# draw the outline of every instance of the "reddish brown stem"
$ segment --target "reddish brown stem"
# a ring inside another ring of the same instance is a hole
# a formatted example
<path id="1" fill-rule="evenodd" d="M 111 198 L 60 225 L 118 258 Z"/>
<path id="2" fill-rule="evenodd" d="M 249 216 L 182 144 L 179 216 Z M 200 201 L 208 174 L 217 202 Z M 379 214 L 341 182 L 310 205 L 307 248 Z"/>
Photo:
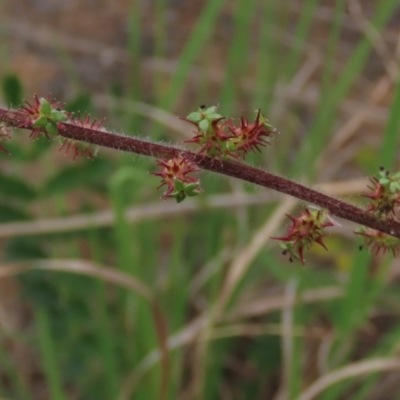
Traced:
<path id="1" fill-rule="evenodd" d="M 86 128 L 69 123 L 58 123 L 58 134 L 63 137 L 117 150 L 135 153 L 156 158 L 171 158 L 179 154 L 184 155 L 195 162 L 201 168 L 276 190 L 328 210 L 332 215 L 369 227 L 396 237 L 400 239 L 400 223 L 390 219 L 384 220 L 379 219 L 359 208 L 287 179 L 253 167 L 241 162 L 228 160 L 220 161 L 207 156 L 199 155 L 189 151 L 163 144 L 150 142 L 146 140 L 110 133 L 105 131 Z M 22 125 L 28 129 L 32 127 L 23 124 L 27 121 L 23 113 L 0 108 L 0 120 L 10 126 L 17 127 Z"/>

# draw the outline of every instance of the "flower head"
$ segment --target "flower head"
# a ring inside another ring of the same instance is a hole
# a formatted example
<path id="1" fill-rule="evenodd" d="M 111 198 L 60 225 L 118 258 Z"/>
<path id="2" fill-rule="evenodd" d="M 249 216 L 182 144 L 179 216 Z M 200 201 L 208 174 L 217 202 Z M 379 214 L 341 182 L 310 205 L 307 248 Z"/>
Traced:
<path id="1" fill-rule="evenodd" d="M 396 257 L 396 255 L 400 254 L 400 240 L 394 237 L 373 229 L 365 227 L 360 227 L 354 232 L 358 235 L 362 236 L 364 240 L 364 245 L 372 251 L 376 256 L 380 253 L 384 254 L 388 251 L 392 252 L 393 256 Z"/>
<path id="2" fill-rule="evenodd" d="M 293 257 L 299 259 L 304 266 L 304 250 L 310 247 L 314 242 L 317 243 L 325 249 L 327 250 L 322 238 L 325 236 L 324 230 L 325 228 L 337 225 L 337 223 L 333 221 L 326 210 L 311 210 L 307 207 L 304 212 L 297 218 L 290 215 L 286 216 L 292 221 L 292 225 L 289 227 L 285 236 L 271 238 L 282 241 L 281 246 L 284 249 L 283 254 L 290 254 L 290 261 L 293 261 Z"/>
<path id="3" fill-rule="evenodd" d="M 184 120 L 190 123 L 196 127 L 195 136 L 191 139 L 184 142 L 189 143 L 195 143 L 201 146 L 200 150 L 198 152 L 199 154 L 222 158 L 223 156 L 227 155 L 226 141 L 231 136 L 228 132 L 227 128 L 230 124 L 230 120 L 226 120 L 226 118 L 216 112 L 217 110 L 217 106 L 213 106 L 208 108 L 201 106 L 198 111 L 190 114 Z"/>
<path id="4" fill-rule="evenodd" d="M 363 193 L 362 196 L 371 199 L 366 211 L 374 214 L 378 217 L 387 217 L 389 216 L 394 217 L 396 208 L 400 206 L 400 172 L 393 174 L 381 167 L 378 178 L 374 176 L 371 180 L 372 186 L 367 187 L 372 191 L 367 193 Z"/>
<path id="5" fill-rule="evenodd" d="M 71 118 L 69 122 L 72 124 L 85 128 L 97 130 L 99 130 L 102 126 L 104 124 L 105 118 L 104 118 L 100 120 L 91 120 L 90 114 L 85 114 L 85 116 L 81 118 L 80 112 L 77 117 Z"/>
<path id="6" fill-rule="evenodd" d="M 231 119 L 224 117 L 216 112 L 217 106 L 206 108 L 203 105 L 198 111 L 192 113 L 185 119 L 196 127 L 195 135 L 191 140 L 187 140 L 188 143 L 195 143 L 202 146 L 197 153 L 222 158 L 228 156 L 244 159 L 247 153 L 257 150 L 260 151 L 260 147 L 268 145 L 269 143 L 268 139 L 274 134 L 278 132 L 258 110 L 255 121 L 251 123 L 245 118 L 241 116 L 240 126 L 236 127 Z"/>
<path id="7" fill-rule="evenodd" d="M 198 180 L 188 175 L 201 170 L 191 161 L 184 156 L 176 156 L 168 160 L 158 160 L 157 165 L 161 166 L 161 171 L 151 173 L 154 175 L 161 177 L 161 183 L 158 188 L 166 185 L 167 188 L 162 197 L 164 199 L 171 197 L 175 198 L 177 202 L 183 201 L 188 196 L 194 196 L 202 192 L 200 185 Z"/>
<path id="8" fill-rule="evenodd" d="M 26 106 L 21 107 L 21 111 L 25 116 L 25 120 L 19 127 L 21 128 L 33 126 L 30 137 L 35 138 L 39 136 L 42 132 L 48 139 L 50 135 L 57 135 L 57 124 L 67 120 L 69 116 L 67 113 L 59 108 L 59 103 L 43 98 L 38 98 L 35 94 L 33 105 L 26 101 Z"/>
<path id="9" fill-rule="evenodd" d="M 227 147 L 232 152 L 236 152 L 241 158 L 245 158 L 246 154 L 255 150 L 260 151 L 260 146 L 264 147 L 270 144 L 268 140 L 273 134 L 277 134 L 279 132 L 273 126 L 269 124 L 267 119 L 261 114 L 261 110 L 258 110 L 255 121 L 251 124 L 245 117 L 241 117 L 239 127 L 230 126 L 229 129 L 233 136 L 232 138 L 228 139 Z"/>
<path id="10" fill-rule="evenodd" d="M 85 156 L 90 159 L 94 159 L 94 153 L 91 148 L 91 145 L 84 142 L 74 140 L 70 139 L 64 139 L 59 149 L 59 151 L 65 150 L 64 151 L 65 156 L 71 152 L 72 152 L 73 156 L 73 160 L 74 160 L 79 156 Z"/>

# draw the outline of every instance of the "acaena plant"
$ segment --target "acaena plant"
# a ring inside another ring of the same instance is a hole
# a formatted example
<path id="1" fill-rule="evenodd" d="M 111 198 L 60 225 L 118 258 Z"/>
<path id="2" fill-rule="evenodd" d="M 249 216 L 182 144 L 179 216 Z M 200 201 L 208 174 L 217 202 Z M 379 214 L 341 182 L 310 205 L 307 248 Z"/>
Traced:
<path id="1" fill-rule="evenodd" d="M 246 164 L 245 159 L 249 153 L 259 151 L 270 144 L 273 137 L 279 133 L 262 114 L 261 110 L 257 110 L 253 120 L 241 117 L 237 123 L 232 119 L 219 114 L 217 106 L 207 107 L 203 106 L 183 119 L 193 127 L 193 137 L 185 142 L 197 146 L 197 152 L 181 147 L 172 146 L 143 139 L 109 132 L 103 126 L 103 121 L 91 121 L 89 116 L 76 116 L 63 110 L 60 104 L 48 98 L 40 98 L 34 95 L 34 101 L 18 109 L 8 109 L 0 106 L 0 151 L 9 153 L 4 143 L 11 138 L 12 128 L 17 128 L 30 130 L 32 139 L 44 134 L 49 140 L 60 139 L 60 150 L 71 154 L 74 159 L 79 156 L 95 157 L 98 148 L 104 147 L 126 152 L 130 152 L 155 158 L 159 170 L 151 173 L 161 180 L 159 187 L 165 187 L 162 199 L 173 198 L 179 203 L 187 197 L 197 196 L 203 192 L 197 175 L 202 169 L 232 177 L 281 192 L 317 206 L 317 208 L 307 206 L 298 216 L 287 215 L 291 222 L 285 235 L 272 238 L 281 242 L 284 254 L 288 254 L 290 261 L 297 259 L 304 265 L 304 252 L 315 243 L 326 249 L 323 239 L 328 228 L 338 224 L 333 220 L 334 216 L 362 225 L 354 232 L 363 238 L 365 246 L 376 254 L 391 251 L 395 257 L 400 251 L 400 223 L 397 219 L 397 211 L 400 207 L 400 172 L 393 174 L 381 167 L 378 176 L 371 179 L 369 191 L 361 194 L 370 201 L 365 208 L 360 208 L 341 200 L 334 198 L 298 183 Z"/>

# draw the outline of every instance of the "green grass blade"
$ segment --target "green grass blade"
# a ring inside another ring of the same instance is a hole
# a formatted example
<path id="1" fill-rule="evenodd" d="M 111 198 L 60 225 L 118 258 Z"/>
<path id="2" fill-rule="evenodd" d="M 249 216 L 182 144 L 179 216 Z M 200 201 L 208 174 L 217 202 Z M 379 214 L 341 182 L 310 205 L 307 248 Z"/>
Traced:
<path id="1" fill-rule="evenodd" d="M 320 108 L 320 112 L 316 117 L 316 121 L 306 137 L 302 146 L 299 151 L 297 161 L 295 164 L 294 171 L 302 171 L 301 166 L 304 165 L 304 161 L 307 160 L 307 165 L 313 165 L 315 160 L 325 144 L 331 131 L 336 114 L 336 110 L 343 99 L 348 93 L 355 80 L 359 75 L 361 70 L 365 64 L 373 46 L 368 38 L 363 38 L 353 52 L 349 60 L 342 71 L 340 77 L 333 87 L 329 97 L 325 99 L 324 106 Z M 383 28 L 385 24 L 392 15 L 395 8 L 398 4 L 398 0 L 388 0 L 380 2 L 377 6 L 375 16 L 371 22 L 375 28 L 379 31 Z M 312 169 L 308 169 L 309 173 L 313 173 Z"/>
<path id="2" fill-rule="evenodd" d="M 324 99 L 329 95 L 329 91 L 332 90 L 333 81 L 332 81 L 336 55 L 336 53 L 339 43 L 340 35 L 342 27 L 342 23 L 344 11 L 345 10 L 346 0 L 338 0 L 335 5 L 334 12 L 330 34 L 326 48 L 326 57 L 321 81 L 321 85 L 319 99 L 319 104 L 317 107 L 316 114 L 319 114 L 320 110 L 324 103 Z"/>
<path id="3" fill-rule="evenodd" d="M 186 83 L 186 78 L 194 62 L 196 57 L 204 47 L 212 32 L 213 27 L 216 21 L 220 11 L 226 0 L 214 0 L 206 3 L 202 12 L 188 39 L 180 56 L 178 64 L 166 93 L 161 102 L 161 107 L 169 110 L 173 109 L 174 103 L 181 92 L 183 87 Z M 206 50 L 202 57 L 207 57 L 207 53 Z"/>
<path id="4" fill-rule="evenodd" d="M 291 50 L 288 55 L 287 60 L 284 61 L 284 65 L 286 65 L 284 72 L 284 76 L 285 80 L 291 80 L 295 72 L 299 65 L 302 54 L 304 47 L 311 25 L 313 22 L 314 15 L 318 5 L 319 0 L 306 0 L 304 6 L 304 8 L 300 14 L 300 19 L 293 34 L 294 40 L 293 46 Z"/>
<path id="5" fill-rule="evenodd" d="M 125 188 L 141 177 L 136 175 L 141 173 L 130 167 L 124 167 L 115 173 L 110 182 L 109 189 L 116 220 L 115 222 L 116 246 L 120 269 L 140 279 L 144 282 L 152 282 L 154 268 L 146 268 L 146 266 L 155 266 L 157 262 L 156 240 L 154 236 L 155 228 L 151 223 L 131 227 L 125 218 L 126 198 Z M 127 365 L 135 366 L 138 361 L 147 354 L 150 349 L 158 347 L 156 334 L 150 308 L 145 300 L 129 294 L 121 298 L 124 309 L 124 320 L 123 324 L 126 330 L 126 338 L 124 346 L 125 357 Z M 143 398 L 156 398 L 159 386 L 159 366 L 156 366 L 138 385 L 137 392 Z"/>
<path id="6" fill-rule="evenodd" d="M 395 163 L 397 157 L 398 151 L 400 124 L 400 78 L 397 83 L 395 92 L 392 104 L 389 111 L 389 115 L 384 134 L 381 147 L 380 153 L 378 159 L 377 165 L 375 167 L 375 171 L 370 172 L 377 172 L 380 166 L 391 169 Z"/>
<path id="7" fill-rule="evenodd" d="M 221 112 L 230 115 L 233 113 L 233 107 L 236 102 L 235 96 L 241 76 L 251 54 L 249 42 L 252 31 L 252 21 L 256 8 L 256 0 L 239 0 L 236 4 L 236 10 L 234 14 L 234 32 L 226 64 L 223 88 L 220 96 L 221 106 Z"/>
<path id="8" fill-rule="evenodd" d="M 272 95 L 277 74 L 279 73 L 278 63 L 270 61 L 278 59 L 278 50 L 279 48 L 274 38 L 274 31 L 276 27 L 276 20 L 277 16 L 276 3 L 274 0 L 267 0 L 261 5 L 262 21 L 260 29 L 260 35 L 258 48 L 257 67 L 256 86 L 255 84 L 253 107 L 255 109 L 261 108 L 264 113 L 267 114 L 272 100 Z"/>
<path id="9" fill-rule="evenodd" d="M 66 400 L 67 398 L 64 392 L 61 377 L 61 372 L 57 360 L 56 354 L 55 341 L 52 335 L 48 316 L 44 310 L 38 307 L 35 311 L 36 326 L 38 331 L 38 336 L 40 351 L 42 356 L 43 366 L 47 381 L 49 393 L 52 400 Z"/>
<path id="10" fill-rule="evenodd" d="M 104 378 L 106 389 L 108 394 L 107 398 L 116 398 L 119 392 L 120 387 L 119 374 L 116 357 L 114 336 L 110 326 L 111 317 L 108 313 L 108 307 L 106 293 L 106 288 L 105 283 L 101 280 L 96 281 L 97 291 L 97 299 L 94 310 L 94 320 L 98 327 L 96 331 L 97 333 L 99 344 L 99 349 L 102 355 L 102 359 L 104 360 L 103 366 L 105 374 Z M 92 229 L 89 233 L 89 239 L 93 260 L 101 266 L 102 261 L 102 253 L 99 241 L 97 230 Z"/>
<path id="11" fill-rule="evenodd" d="M 364 296 L 368 283 L 368 278 L 370 258 L 369 252 L 361 251 L 357 251 L 353 258 L 352 266 L 349 274 L 347 283 L 345 287 L 345 292 L 341 303 L 340 310 L 337 315 L 336 325 L 342 335 L 347 335 L 352 330 L 356 328 L 364 321 L 365 313 L 365 308 L 370 306 L 366 304 Z"/>
<path id="12" fill-rule="evenodd" d="M 166 56 L 167 43 L 168 37 L 168 32 L 166 24 L 166 17 L 168 10 L 167 0 L 155 0 L 155 16 L 154 14 L 155 21 L 155 50 L 154 55 L 157 59 L 161 59 Z M 157 101 L 162 98 L 163 82 L 163 74 L 155 72 L 154 80 L 155 92 L 155 97 Z"/>

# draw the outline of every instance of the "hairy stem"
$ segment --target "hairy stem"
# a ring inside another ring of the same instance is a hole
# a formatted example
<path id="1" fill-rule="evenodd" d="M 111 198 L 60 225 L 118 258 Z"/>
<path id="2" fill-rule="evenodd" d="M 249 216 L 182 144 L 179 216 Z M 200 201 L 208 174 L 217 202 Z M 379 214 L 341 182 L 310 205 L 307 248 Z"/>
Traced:
<path id="1" fill-rule="evenodd" d="M 100 130 L 87 128 L 71 123 L 58 123 L 58 134 L 63 137 L 117 150 L 139 154 L 155 158 L 171 158 L 177 155 L 184 155 L 195 162 L 200 168 L 276 190 L 328 210 L 332 215 L 375 229 L 400 239 L 400 223 L 390 219 L 385 220 L 379 219 L 361 209 L 343 201 L 334 198 L 290 180 L 250 166 L 242 162 L 227 160 L 217 160 L 207 156 L 199 155 L 189 151 L 159 143 L 155 143 L 142 139 L 120 135 Z M 0 108 L 0 120 L 10 126 L 15 127 L 32 128 L 26 121 L 26 117 L 22 112 Z"/>

